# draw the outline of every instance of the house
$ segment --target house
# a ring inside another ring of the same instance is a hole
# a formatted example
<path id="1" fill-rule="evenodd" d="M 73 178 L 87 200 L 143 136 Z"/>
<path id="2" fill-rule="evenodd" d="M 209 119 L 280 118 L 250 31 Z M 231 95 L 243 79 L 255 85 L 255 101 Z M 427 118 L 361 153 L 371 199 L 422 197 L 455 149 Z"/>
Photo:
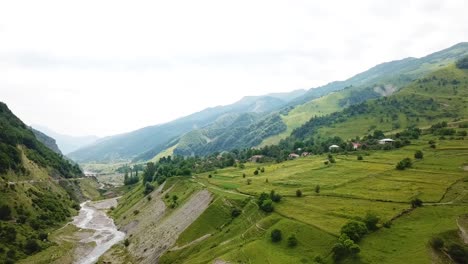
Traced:
<path id="1" fill-rule="evenodd" d="M 265 156 L 261 155 L 255 155 L 253 156 L 249 159 L 251 162 L 258 162 Z"/>
<path id="2" fill-rule="evenodd" d="M 379 139 L 379 144 L 389 144 L 394 142 L 394 140 L 389 138 L 385 138 L 380 140 Z"/>
<path id="3" fill-rule="evenodd" d="M 340 147 L 337 145 L 331 145 L 330 147 L 329 145 L 329 150 L 338 150 Z"/>
<path id="4" fill-rule="evenodd" d="M 304 157 L 311 155 L 311 153 L 307 152 L 303 152 L 301 156 Z"/>
<path id="5" fill-rule="evenodd" d="M 362 145 L 359 143 L 352 142 L 353 149 L 355 150 L 361 147 Z"/>
<path id="6" fill-rule="evenodd" d="M 295 159 L 301 156 L 299 156 L 299 155 L 295 153 L 292 153 L 287 156 L 291 159 Z"/>

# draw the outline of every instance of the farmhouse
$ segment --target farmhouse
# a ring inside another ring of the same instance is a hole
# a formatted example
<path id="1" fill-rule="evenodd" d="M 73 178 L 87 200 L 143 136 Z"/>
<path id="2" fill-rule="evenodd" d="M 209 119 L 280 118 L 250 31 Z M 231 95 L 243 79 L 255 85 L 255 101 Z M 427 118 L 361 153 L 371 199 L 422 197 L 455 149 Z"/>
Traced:
<path id="1" fill-rule="evenodd" d="M 359 143 L 352 142 L 353 149 L 355 150 L 361 147 L 362 145 Z"/>
<path id="2" fill-rule="evenodd" d="M 340 148 L 338 145 L 331 145 L 330 147 L 329 145 L 329 150 L 336 150 Z"/>
<path id="3" fill-rule="evenodd" d="M 379 140 L 379 144 L 386 144 L 393 143 L 394 141 L 394 140 L 389 138 L 386 138 Z"/>
<path id="4" fill-rule="evenodd" d="M 251 162 L 258 162 L 265 156 L 261 155 L 255 155 L 253 156 L 249 159 Z"/>
<path id="5" fill-rule="evenodd" d="M 295 153 L 292 153 L 287 156 L 291 159 L 294 159 L 300 157 L 299 155 Z"/>
<path id="6" fill-rule="evenodd" d="M 301 156 L 304 157 L 311 155 L 311 153 L 307 152 L 303 152 Z"/>

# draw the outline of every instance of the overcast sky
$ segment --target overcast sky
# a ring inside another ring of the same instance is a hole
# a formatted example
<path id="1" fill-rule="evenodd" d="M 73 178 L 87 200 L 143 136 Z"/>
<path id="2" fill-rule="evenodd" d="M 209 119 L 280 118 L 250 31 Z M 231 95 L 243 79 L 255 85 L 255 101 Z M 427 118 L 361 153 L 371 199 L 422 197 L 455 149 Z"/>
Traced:
<path id="1" fill-rule="evenodd" d="M 468 39 L 468 0 L 376 1 L 258 1 L 254 0 L 172 1 L 63 1 L 12 1 L 0 1 L 0 100 L 6 103 L 26 124 L 40 124 L 58 132 L 73 135 L 92 135 L 104 136 L 133 130 L 146 126 L 166 122 L 205 108 L 232 103 L 245 96 L 312 88 L 337 80 L 346 79 L 379 63 L 411 56 L 420 57 Z"/>

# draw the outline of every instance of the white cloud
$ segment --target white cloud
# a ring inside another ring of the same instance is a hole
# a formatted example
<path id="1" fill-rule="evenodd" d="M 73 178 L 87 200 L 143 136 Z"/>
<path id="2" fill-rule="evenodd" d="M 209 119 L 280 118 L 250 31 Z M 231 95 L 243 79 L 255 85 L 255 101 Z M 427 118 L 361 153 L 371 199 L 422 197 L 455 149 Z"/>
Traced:
<path id="1" fill-rule="evenodd" d="M 347 78 L 378 63 L 410 56 L 422 56 L 465 40 L 468 32 L 467 2 L 463 0 L 443 1 L 219 1 L 4 1 L 0 3 L 0 100 L 6 102 L 26 123 L 39 123 L 63 133 L 109 135 L 163 122 L 212 106 L 231 103 L 245 96 L 319 86 L 331 81 Z"/>

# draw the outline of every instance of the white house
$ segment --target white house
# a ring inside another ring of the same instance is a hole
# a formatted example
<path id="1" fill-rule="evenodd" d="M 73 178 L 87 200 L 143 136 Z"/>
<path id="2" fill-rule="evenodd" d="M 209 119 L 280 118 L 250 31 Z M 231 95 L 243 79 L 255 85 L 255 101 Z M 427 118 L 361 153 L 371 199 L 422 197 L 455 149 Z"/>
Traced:
<path id="1" fill-rule="evenodd" d="M 386 138 L 379 140 L 379 144 L 384 144 L 393 143 L 394 141 L 394 140 L 389 138 Z"/>
<path id="2" fill-rule="evenodd" d="M 333 150 L 341 148 L 337 145 L 331 145 L 330 147 L 329 145 L 329 150 Z"/>

